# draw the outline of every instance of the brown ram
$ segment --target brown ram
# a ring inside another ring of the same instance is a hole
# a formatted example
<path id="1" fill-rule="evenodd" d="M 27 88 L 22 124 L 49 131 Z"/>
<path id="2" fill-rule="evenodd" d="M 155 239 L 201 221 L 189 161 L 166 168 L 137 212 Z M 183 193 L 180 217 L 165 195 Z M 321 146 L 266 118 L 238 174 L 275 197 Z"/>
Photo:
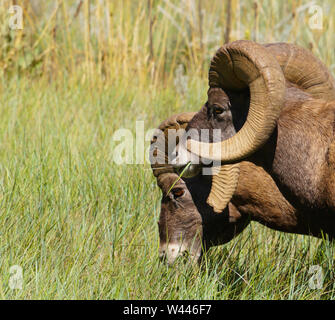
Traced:
<path id="1" fill-rule="evenodd" d="M 160 258 L 166 258 L 169 264 L 173 263 L 176 258 L 187 252 L 193 261 L 197 261 L 201 255 L 202 247 L 206 249 L 214 245 L 219 245 L 229 241 L 246 227 L 250 221 L 257 221 L 266 226 L 276 230 L 319 237 L 323 234 L 328 234 L 330 238 L 335 236 L 335 215 L 326 211 L 321 211 L 316 214 L 312 210 L 308 211 L 294 206 L 280 191 L 272 177 L 260 166 L 248 161 L 241 161 L 238 183 L 229 203 L 220 215 L 216 214 L 211 206 L 207 204 L 206 200 L 211 190 L 212 177 L 200 174 L 190 178 L 179 178 L 169 161 L 171 157 L 168 145 L 175 143 L 177 132 L 170 129 L 178 130 L 186 127 L 188 122 L 193 118 L 194 113 L 185 113 L 169 118 L 160 125 L 159 129 L 163 134 L 156 133 L 152 142 L 151 155 L 155 156 L 156 162 L 152 161 L 152 168 L 158 184 L 162 192 L 161 209 L 159 221 L 160 251 Z M 168 136 L 168 131 L 173 132 Z"/>
<path id="2" fill-rule="evenodd" d="M 176 169 L 184 168 L 188 161 L 194 162 L 195 156 L 199 156 L 203 163 L 205 159 L 220 161 L 222 166 L 219 174 L 213 177 L 212 190 L 207 202 L 213 207 L 215 212 L 221 212 L 230 200 L 238 184 L 241 167 L 240 161 L 247 160 L 264 169 L 274 180 L 280 192 L 290 202 L 293 207 L 305 212 L 307 216 L 335 216 L 335 85 L 334 79 L 325 66 L 308 51 L 294 45 L 280 43 L 263 46 L 250 41 L 236 41 L 219 49 L 212 60 L 209 72 L 209 80 L 208 101 L 190 122 L 186 129 L 210 129 L 221 129 L 221 134 L 217 143 L 212 136 L 207 140 L 197 141 L 191 138 L 187 142 L 187 149 L 180 143 L 177 159 L 186 154 L 186 160 L 177 161 Z"/>

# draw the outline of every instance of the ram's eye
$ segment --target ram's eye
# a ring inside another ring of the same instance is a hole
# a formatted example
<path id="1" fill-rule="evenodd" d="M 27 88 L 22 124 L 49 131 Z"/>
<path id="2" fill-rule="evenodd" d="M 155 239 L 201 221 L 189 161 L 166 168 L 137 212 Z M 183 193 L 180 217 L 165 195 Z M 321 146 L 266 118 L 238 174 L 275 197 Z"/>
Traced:
<path id="1" fill-rule="evenodd" d="M 217 107 L 214 109 L 214 113 L 217 114 L 222 114 L 224 110 L 223 108 Z"/>
<path id="2" fill-rule="evenodd" d="M 176 198 L 180 197 L 184 194 L 184 190 L 180 188 L 175 188 L 177 189 L 173 189 L 172 192 L 172 193 L 175 199 Z"/>

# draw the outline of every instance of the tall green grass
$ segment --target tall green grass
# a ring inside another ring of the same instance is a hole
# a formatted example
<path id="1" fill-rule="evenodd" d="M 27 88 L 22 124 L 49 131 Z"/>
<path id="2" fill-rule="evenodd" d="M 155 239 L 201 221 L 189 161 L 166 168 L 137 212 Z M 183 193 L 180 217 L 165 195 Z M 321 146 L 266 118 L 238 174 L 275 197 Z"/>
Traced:
<path id="1" fill-rule="evenodd" d="M 181 262 L 170 268 L 158 262 L 158 222 L 160 194 L 148 165 L 116 165 L 113 161 L 113 133 L 120 128 L 128 128 L 135 132 L 135 120 L 145 120 L 145 128 L 152 128 L 173 113 L 198 110 L 207 97 L 207 70 L 210 58 L 223 41 L 227 31 L 227 1 L 129 1 L 15 1 L 24 8 L 24 30 L 9 30 L 6 22 L 10 17 L 6 9 L 14 2 L 5 0 L 0 8 L 2 44 L 0 58 L 0 113 L 0 297 L 4 299 L 302 299 L 333 299 L 335 294 L 333 269 L 334 253 L 333 245 L 325 240 L 276 232 L 254 223 L 229 244 L 211 249 L 200 267 L 191 268 Z M 258 1 L 231 1 L 230 40 L 245 38 L 264 42 L 285 41 L 294 42 L 310 49 L 335 71 L 334 5 L 332 1 L 314 1 L 324 9 L 324 29 L 320 31 L 309 29 L 308 1 Z M 309 289 L 309 267 L 316 264 L 322 267 L 324 278 L 323 289 Z M 14 264 L 23 268 L 23 290 L 9 288 L 10 268 Z"/>

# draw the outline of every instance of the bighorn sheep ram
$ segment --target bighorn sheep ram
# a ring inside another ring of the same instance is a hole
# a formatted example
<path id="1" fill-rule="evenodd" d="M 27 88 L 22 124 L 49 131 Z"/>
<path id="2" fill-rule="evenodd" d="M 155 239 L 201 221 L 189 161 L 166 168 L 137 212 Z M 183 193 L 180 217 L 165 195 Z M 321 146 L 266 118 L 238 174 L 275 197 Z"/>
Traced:
<path id="1" fill-rule="evenodd" d="M 203 250 L 212 246 L 226 243 L 243 231 L 250 221 L 257 221 L 266 226 L 276 230 L 292 233 L 311 235 L 319 237 L 324 233 L 331 238 L 335 236 L 335 215 L 328 211 L 321 211 L 315 215 L 312 211 L 306 211 L 298 206 L 294 206 L 281 192 L 273 179 L 263 168 L 249 161 L 240 161 L 238 184 L 227 206 L 220 215 L 216 214 L 213 209 L 206 201 L 211 191 L 212 177 L 200 174 L 190 178 L 180 178 L 170 163 L 172 155 L 171 156 L 169 145 L 175 143 L 178 130 L 185 128 L 192 119 L 196 113 L 184 113 L 173 116 L 161 123 L 152 141 L 150 153 L 156 161 L 152 161 L 152 169 L 162 193 L 160 218 L 158 223 L 160 242 L 160 258 L 165 258 L 170 265 L 180 256 L 187 252 L 193 261 L 198 261 Z"/>
<path id="2" fill-rule="evenodd" d="M 221 129 L 220 143 L 216 141 L 212 132 L 206 141 L 187 140 L 186 148 L 180 143 L 177 149 L 177 165 L 152 166 L 159 185 L 163 193 L 161 213 L 159 225 L 162 255 L 167 252 L 169 263 L 185 250 L 189 250 L 194 257 L 199 257 L 201 245 L 208 246 L 225 242 L 244 229 L 250 219 L 258 221 L 274 229 L 287 232 L 312 235 L 318 237 L 327 233 L 332 240 L 335 234 L 335 101 L 335 81 L 325 66 L 308 51 L 293 45 L 285 44 L 271 44 L 263 46 L 249 41 L 238 41 L 220 48 L 212 60 L 209 75 L 208 101 L 197 114 L 173 117 L 162 124 L 161 129 L 172 127 L 191 129 Z M 220 172 L 212 177 L 200 175 L 194 155 L 200 156 L 200 160 L 221 160 Z M 175 182 L 182 168 L 185 177 Z M 190 162 L 195 162 L 188 168 L 184 166 Z M 168 192 L 174 182 L 173 188 Z"/>
<path id="3" fill-rule="evenodd" d="M 248 161 L 261 168 L 271 176 L 280 192 L 291 205 L 301 213 L 300 218 L 316 222 L 315 217 L 332 219 L 335 214 L 335 80 L 324 65 L 308 51 L 295 45 L 281 43 L 264 45 L 242 40 L 228 44 L 219 49 L 211 61 L 209 77 L 208 101 L 189 123 L 186 130 L 221 129 L 220 137 L 216 141 L 213 134 L 206 140 L 191 138 L 184 144 L 178 144 L 175 168 L 178 171 L 190 162 L 197 165 L 198 156 L 201 164 L 209 160 L 221 162 L 220 172 L 213 177 L 211 192 L 207 200 L 217 213 L 222 212 L 236 190 L 241 172 L 241 161 Z M 186 172 L 188 177 L 198 171 L 192 165 L 192 172 Z M 310 229 L 319 229 L 310 223 Z M 327 226 L 327 230 L 333 231 L 333 226 Z"/>

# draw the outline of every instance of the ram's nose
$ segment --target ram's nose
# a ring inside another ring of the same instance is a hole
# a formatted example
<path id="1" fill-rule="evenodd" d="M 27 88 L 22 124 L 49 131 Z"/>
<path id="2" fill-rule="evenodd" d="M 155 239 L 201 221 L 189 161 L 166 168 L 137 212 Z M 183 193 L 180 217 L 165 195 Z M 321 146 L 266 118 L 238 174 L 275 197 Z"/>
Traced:
<path id="1" fill-rule="evenodd" d="M 178 257 L 183 256 L 185 249 L 183 245 L 178 243 L 170 243 L 168 244 L 164 243 L 160 245 L 159 252 L 159 257 L 160 261 L 167 263 L 169 264 L 167 265 L 172 265 L 176 260 Z"/>

